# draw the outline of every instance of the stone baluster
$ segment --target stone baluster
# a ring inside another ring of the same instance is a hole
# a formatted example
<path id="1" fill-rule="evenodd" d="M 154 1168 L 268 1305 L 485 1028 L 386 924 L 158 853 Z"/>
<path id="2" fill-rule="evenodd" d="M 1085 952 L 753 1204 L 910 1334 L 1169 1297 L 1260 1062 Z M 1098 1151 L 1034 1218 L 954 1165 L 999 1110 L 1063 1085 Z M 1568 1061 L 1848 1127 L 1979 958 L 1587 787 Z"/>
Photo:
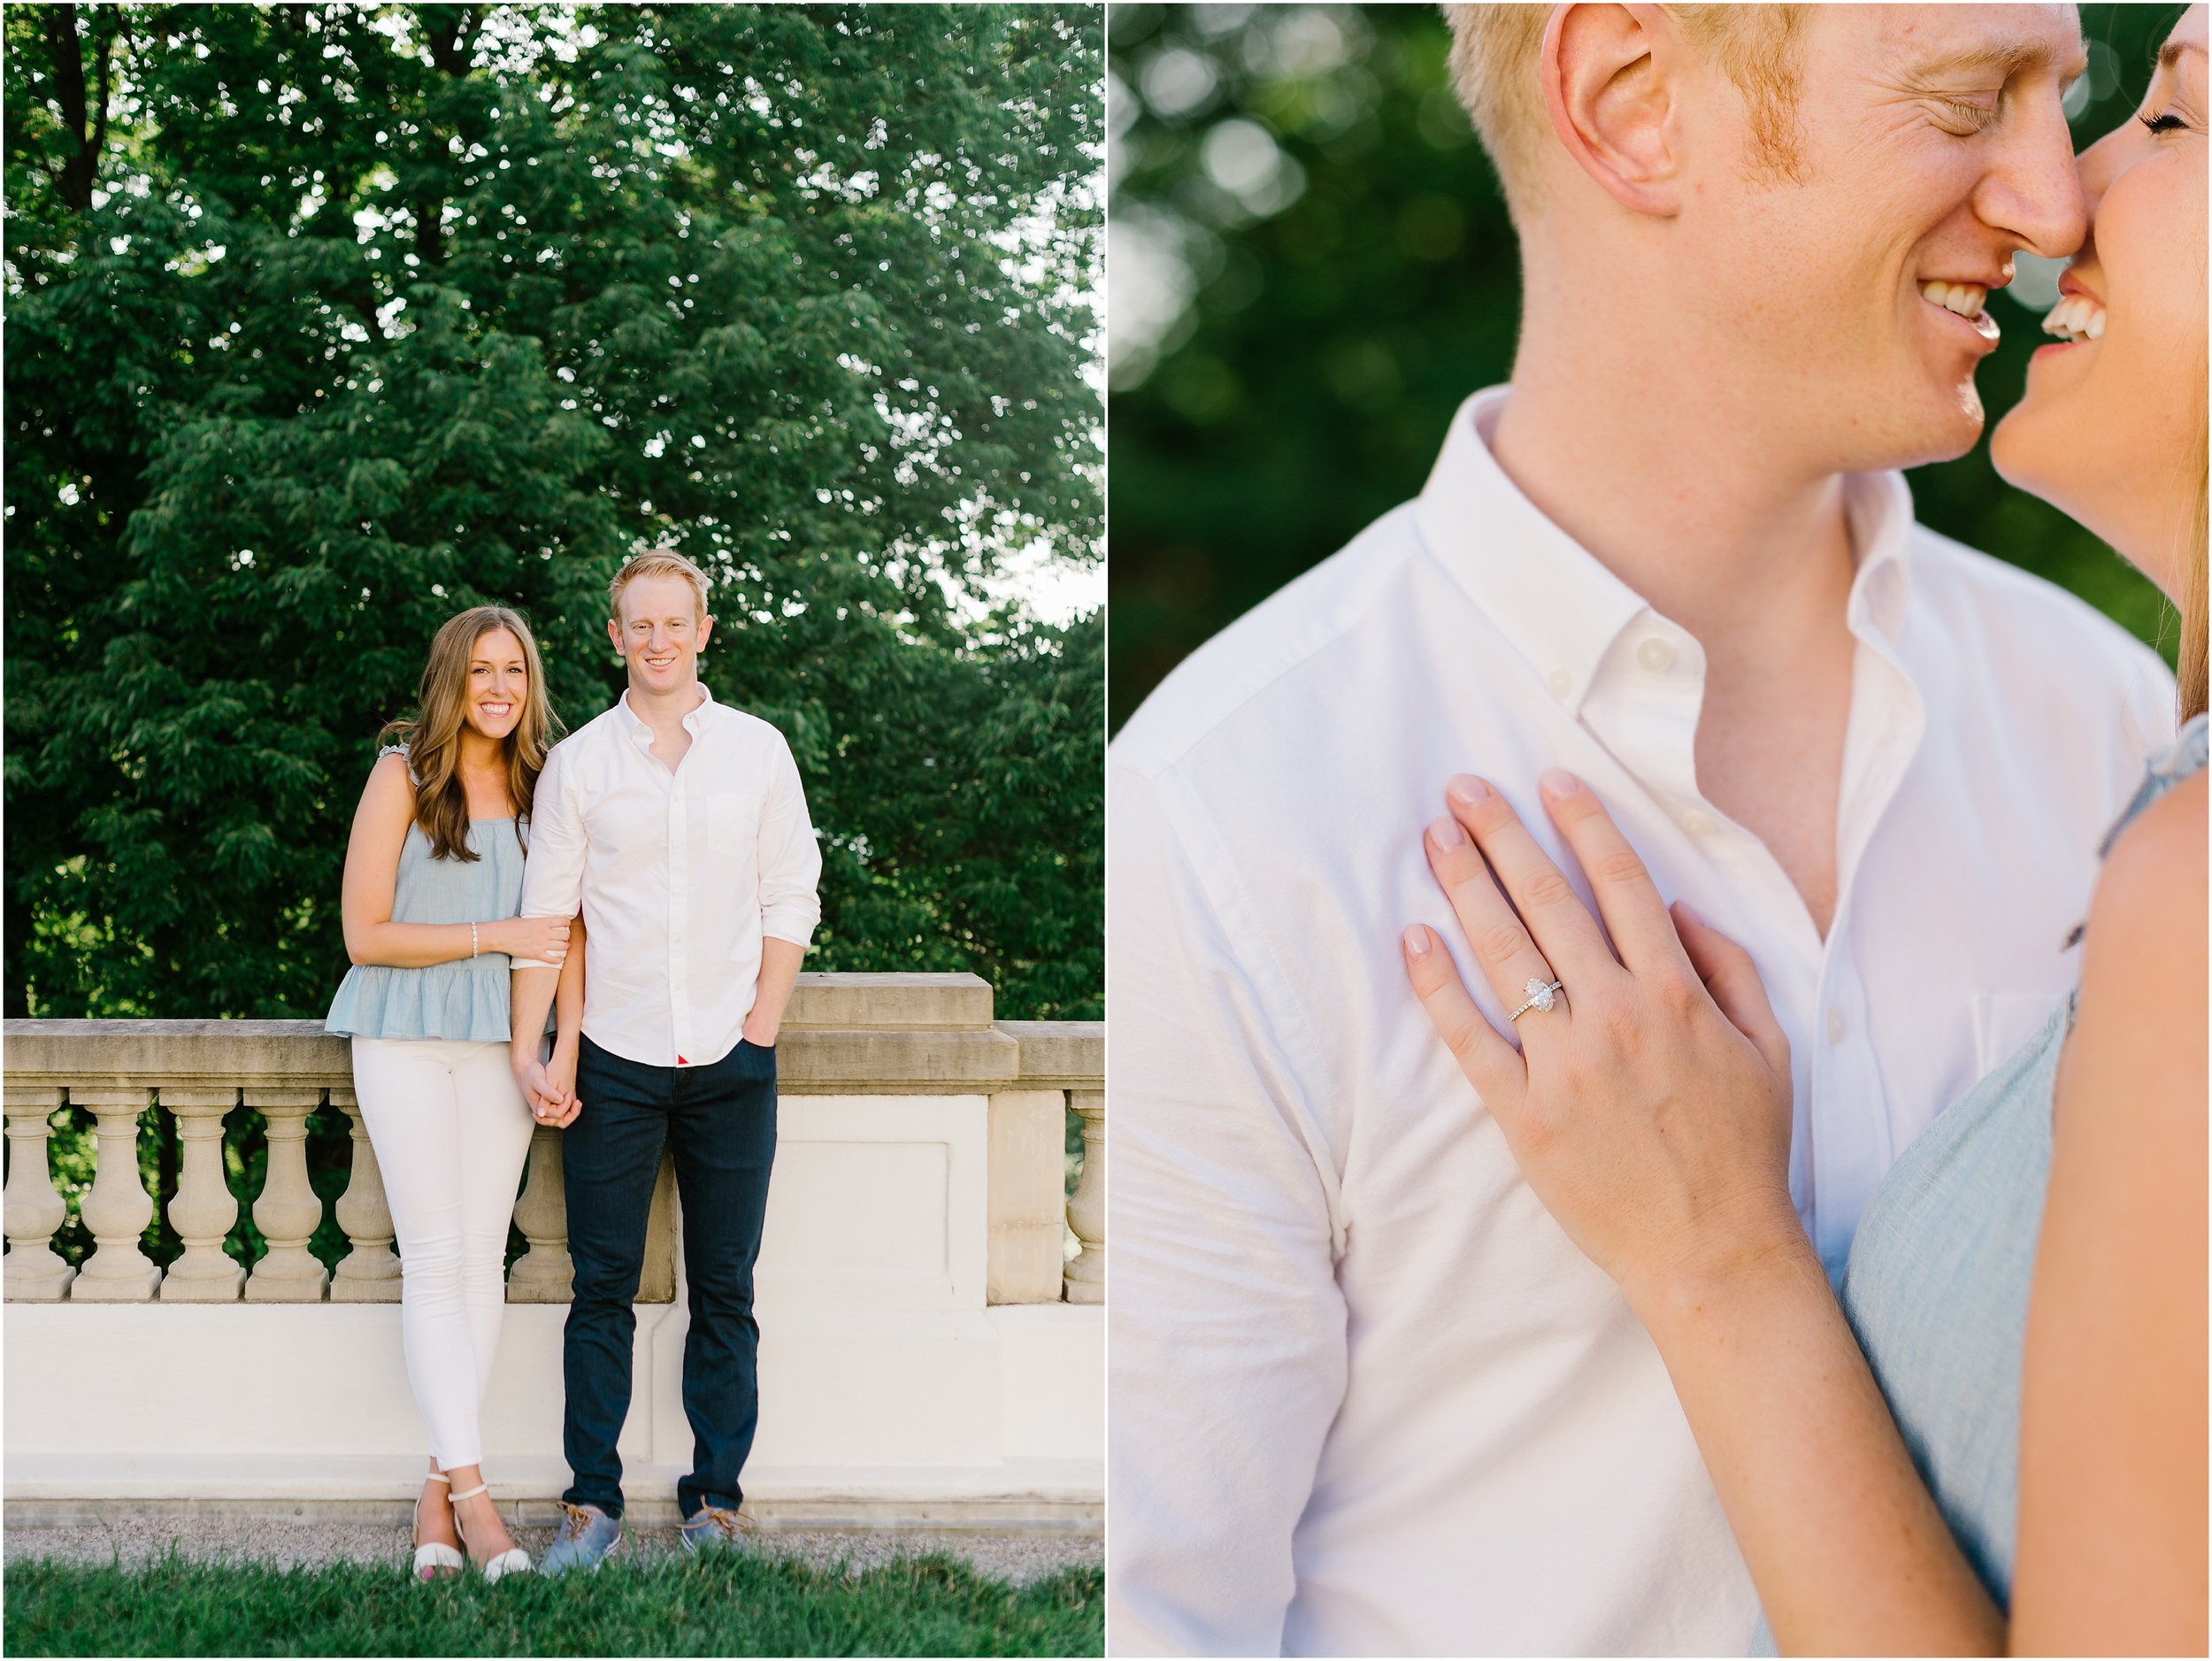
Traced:
<path id="1" fill-rule="evenodd" d="M 1063 1296 L 1066 1230 L 1066 1094 L 1061 1089 L 1018 1089 L 995 1092 L 988 1097 L 987 1175 L 988 1195 L 987 1303 L 995 1305 L 1059 1302 Z"/>
<path id="2" fill-rule="evenodd" d="M 72 1103 L 88 1109 L 96 1117 L 96 1174 L 93 1187 L 80 1201 L 80 1213 L 96 1244 L 71 1288 L 71 1301 L 140 1302 L 153 1298 L 162 1273 L 141 1249 L 141 1234 L 154 1217 L 155 1206 L 140 1174 L 136 1143 L 140 1119 L 150 1103 L 150 1090 L 145 1086 L 71 1087 Z"/>
<path id="3" fill-rule="evenodd" d="M 160 1105 L 174 1119 L 180 1150 L 177 1192 L 169 1203 L 168 1220 L 185 1248 L 163 1279 L 158 1296 L 164 1302 L 232 1302 L 238 1299 L 245 1273 L 243 1267 L 226 1253 L 223 1243 L 238 1217 L 238 1205 L 227 1183 L 223 1156 L 224 1117 L 238 1104 L 237 1088 L 164 1086 L 159 1090 Z"/>
<path id="4" fill-rule="evenodd" d="M 267 1252 L 253 1268 L 244 1288 L 247 1302 L 320 1302 L 323 1298 L 327 1275 L 307 1245 L 321 1219 L 321 1205 L 309 1181 L 305 1154 L 308 1115 L 321 1103 L 320 1089 L 263 1086 L 253 1090 L 247 1104 L 263 1112 L 266 1122 L 266 1179 L 251 1213 L 267 1244 Z"/>
<path id="5" fill-rule="evenodd" d="M 526 1187 L 516 1206 L 515 1220 L 530 1248 L 512 1265 L 505 1295 L 509 1303 L 566 1303 L 572 1296 L 574 1266 L 567 1247 L 562 1132 L 541 1125 L 534 1130 Z"/>
<path id="6" fill-rule="evenodd" d="M 335 1219 L 351 1243 L 349 1251 L 339 1263 L 330 1283 L 329 1297 L 332 1302 L 397 1302 L 402 1295 L 402 1265 L 392 1250 L 395 1232 L 377 1157 L 356 1096 L 350 1086 L 332 1086 L 329 1101 L 347 1114 L 351 1143 L 349 1184 L 334 1207 Z"/>
<path id="7" fill-rule="evenodd" d="M 53 1186 L 48 1153 L 50 1115 L 61 1106 L 63 1092 L 58 1087 L 7 1085 L 4 1088 L 5 1132 L 11 1149 L 11 1168 L 4 1192 L 4 1230 L 9 1247 L 4 1278 L 6 1301 L 56 1301 L 65 1297 L 76 1272 L 51 1248 L 52 1236 L 66 1219 L 66 1203 Z"/>
<path id="8" fill-rule="evenodd" d="M 1105 1133 L 1106 1095 L 1102 1090 L 1071 1090 L 1070 1104 L 1081 1119 L 1084 1142 L 1084 1163 L 1068 1207 L 1069 1222 L 1082 1245 L 1081 1254 L 1068 1265 L 1065 1275 L 1067 1301 L 1072 1303 L 1098 1303 L 1105 1301 L 1106 1210 Z"/>

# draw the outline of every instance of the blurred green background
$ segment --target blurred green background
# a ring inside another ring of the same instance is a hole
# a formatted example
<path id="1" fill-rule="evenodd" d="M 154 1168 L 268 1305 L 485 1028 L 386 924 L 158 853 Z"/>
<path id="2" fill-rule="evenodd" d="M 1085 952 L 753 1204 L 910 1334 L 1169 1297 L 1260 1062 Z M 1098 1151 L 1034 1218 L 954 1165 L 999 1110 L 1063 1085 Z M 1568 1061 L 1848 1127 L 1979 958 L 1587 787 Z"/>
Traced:
<path id="1" fill-rule="evenodd" d="M 603 634 L 606 581 L 632 551 L 673 542 L 713 577 L 718 624 L 701 670 L 713 694 L 778 726 L 797 757 L 826 863 L 810 969 L 977 972 L 1005 1018 L 1095 1019 L 1103 1009 L 1102 615 L 1048 616 L 1031 601 L 1095 570 L 1102 518 L 1095 311 L 1102 20 L 1095 5 L 379 4 L 8 5 L 0 22 L 4 125 L 5 807 L 0 994 L 7 1017 L 320 1018 L 348 967 L 337 903 L 349 828 L 384 721 L 408 710 L 434 628 L 463 606 L 494 600 L 523 609 L 544 644 L 548 691 L 572 728 L 606 708 L 624 680 Z M 55 1112 L 49 1167 L 70 1209 L 57 1246 L 73 1263 L 88 1246 L 78 1203 L 96 1169 L 88 1109 Z M 222 1156 L 241 1211 L 227 1248 L 243 1264 L 264 1249 L 249 1211 L 266 1165 L 262 1115 L 242 1106 L 228 1117 Z M 165 1216 L 180 1158 L 173 1115 L 150 1108 L 136 1145 L 156 1212 L 144 1248 L 164 1265 L 182 1249 Z M 309 1174 L 327 1206 L 354 1157 L 344 1113 L 325 1106 L 309 1120 Z M 331 1265 L 348 1243 L 328 1211 L 312 1249 Z"/>
<path id="2" fill-rule="evenodd" d="M 1046 618 L 1028 597 L 1096 567 L 1103 515 L 1096 312 L 1103 21 L 1095 5 L 8 5 L 4 16 L 5 580 L 4 1011 L 9 1017 L 319 1018 L 348 967 L 337 904 L 349 828 L 384 722 L 411 708 L 428 641 L 453 611 L 489 600 L 520 607 L 540 635 L 555 711 L 572 728 L 606 708 L 623 683 L 604 634 L 607 579 L 631 552 L 673 542 L 713 577 L 718 624 L 702 668 L 713 694 L 778 726 L 796 755 L 826 860 L 811 969 L 977 972 L 994 984 L 1002 1017 L 1094 1019 L 1102 1007 L 1102 617 Z"/>
<path id="3" fill-rule="evenodd" d="M 1432 5 L 1124 5 L 1110 11 L 1110 710 L 1116 728 L 1173 665 L 1205 639 L 1422 487 L 1453 411 L 1470 391 L 1509 378 L 1519 311 L 1516 246 L 1494 177 L 1448 84 L 1447 26 Z M 2171 655 L 2173 619 L 2154 589 L 2096 539 L 2048 506 L 2002 483 L 1989 464 L 1985 440 L 1967 457 L 1909 475 L 1922 521 L 2028 568 L 2084 596 Z M 2069 102 L 2078 143 L 2102 134 L 2131 112 L 2178 4 L 2082 6 L 2092 69 Z M 2041 310 L 1993 298 L 2005 339 L 1978 377 L 1991 424 L 2020 396 Z"/>

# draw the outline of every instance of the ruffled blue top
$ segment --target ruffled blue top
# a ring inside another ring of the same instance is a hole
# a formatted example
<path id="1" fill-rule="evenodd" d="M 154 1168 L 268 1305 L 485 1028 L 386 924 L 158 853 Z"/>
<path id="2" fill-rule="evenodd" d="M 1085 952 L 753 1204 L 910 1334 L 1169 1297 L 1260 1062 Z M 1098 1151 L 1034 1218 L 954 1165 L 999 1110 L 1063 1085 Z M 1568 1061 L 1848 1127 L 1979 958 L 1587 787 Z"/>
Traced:
<path id="1" fill-rule="evenodd" d="M 357 965 L 349 969 L 326 1019 L 326 1032 L 373 1038 L 504 1042 L 511 1038 L 510 957 L 488 950 L 478 957 L 421 967 Z M 421 827 L 411 823 L 401 853 L 395 886 L 392 921 L 416 924 L 480 923 L 512 918 L 520 911 L 527 816 L 471 821 L 467 842 L 478 859 L 435 858 Z M 405 753 L 400 746 L 380 753 Z"/>

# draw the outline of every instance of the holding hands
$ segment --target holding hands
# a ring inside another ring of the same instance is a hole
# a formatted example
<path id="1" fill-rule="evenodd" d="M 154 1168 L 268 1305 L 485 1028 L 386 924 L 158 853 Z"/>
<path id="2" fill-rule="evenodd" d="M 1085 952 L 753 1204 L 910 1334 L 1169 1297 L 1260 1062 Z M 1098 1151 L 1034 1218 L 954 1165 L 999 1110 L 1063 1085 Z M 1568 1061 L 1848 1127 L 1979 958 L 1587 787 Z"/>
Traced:
<path id="1" fill-rule="evenodd" d="M 557 1042 L 549 1060 L 518 1059 L 514 1071 L 536 1122 L 551 1128 L 565 1128 L 578 1118 L 583 1107 L 574 1092 L 576 1057 L 574 1049 Z"/>
<path id="2" fill-rule="evenodd" d="M 1532 1188 L 1580 1250 L 1618 1282 L 1640 1316 L 1700 1294 L 1733 1269 L 1776 1253 L 1811 1254 L 1787 1189 L 1791 1096 L 1789 1050 L 1748 954 L 1678 904 L 1670 912 L 1640 858 L 1590 789 L 1556 769 L 1540 780 L 1545 806 L 1592 884 L 1603 928 L 1500 794 L 1472 775 L 1457 775 L 1447 789 L 1450 812 L 1428 827 L 1425 850 L 1491 990 L 1517 1018 L 1518 1049 L 1482 1015 L 1436 932 L 1418 924 L 1404 931 L 1406 970 L 1432 1020 L 1500 1127 Z"/>

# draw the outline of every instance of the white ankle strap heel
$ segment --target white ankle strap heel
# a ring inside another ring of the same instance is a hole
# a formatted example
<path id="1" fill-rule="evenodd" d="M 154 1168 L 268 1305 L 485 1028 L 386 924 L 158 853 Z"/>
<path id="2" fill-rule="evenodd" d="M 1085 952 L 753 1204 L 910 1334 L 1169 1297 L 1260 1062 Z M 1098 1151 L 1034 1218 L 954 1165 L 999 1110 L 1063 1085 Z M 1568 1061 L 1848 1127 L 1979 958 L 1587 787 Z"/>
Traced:
<path id="1" fill-rule="evenodd" d="M 457 1574 L 465 1569 L 465 1562 L 461 1554 L 449 1545 L 434 1542 L 418 1543 L 414 1546 L 411 1573 L 416 1580 L 428 1580 L 439 1578 L 441 1572 Z M 419 1495 L 414 1506 L 413 1534 L 419 1536 L 419 1508 L 422 1497 Z M 441 1473 L 429 1473 L 426 1480 L 450 1485 L 449 1479 Z"/>
<path id="2" fill-rule="evenodd" d="M 482 1565 L 481 1573 L 487 1584 L 495 1583 L 506 1573 L 532 1571 L 533 1565 L 527 1555 L 520 1547 L 511 1547 Z M 488 1485 L 481 1483 L 472 1488 L 451 1496 L 454 1503 L 488 1493 Z M 455 1526 L 465 1543 L 465 1533 L 461 1527 L 459 1512 L 455 1511 Z"/>

